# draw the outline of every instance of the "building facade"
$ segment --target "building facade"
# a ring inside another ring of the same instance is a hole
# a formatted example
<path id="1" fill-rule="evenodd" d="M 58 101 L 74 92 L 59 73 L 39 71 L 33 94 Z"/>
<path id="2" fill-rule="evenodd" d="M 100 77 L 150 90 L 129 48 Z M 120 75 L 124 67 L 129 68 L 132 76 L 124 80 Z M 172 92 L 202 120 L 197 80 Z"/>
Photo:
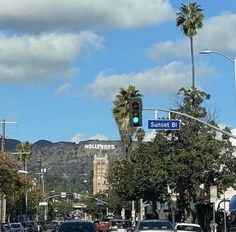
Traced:
<path id="1" fill-rule="evenodd" d="M 108 156 L 106 155 L 96 155 L 94 156 L 93 165 L 93 195 L 97 194 L 98 193 L 102 193 L 109 188 L 108 183 L 106 179 L 108 175 L 109 171 L 109 165 Z"/>

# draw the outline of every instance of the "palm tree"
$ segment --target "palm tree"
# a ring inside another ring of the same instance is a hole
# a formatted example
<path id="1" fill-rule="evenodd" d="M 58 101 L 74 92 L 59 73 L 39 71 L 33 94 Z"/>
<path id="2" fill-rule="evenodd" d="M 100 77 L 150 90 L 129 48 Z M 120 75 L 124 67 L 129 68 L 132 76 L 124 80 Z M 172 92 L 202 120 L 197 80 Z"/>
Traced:
<path id="1" fill-rule="evenodd" d="M 139 90 L 136 90 L 135 86 L 129 86 L 127 90 L 123 89 L 125 88 L 120 88 L 119 94 L 115 96 L 117 97 L 116 98 L 113 102 L 114 106 L 112 110 L 114 118 L 118 127 L 119 132 L 121 139 L 121 140 L 125 146 L 126 150 L 126 156 L 129 156 L 131 149 L 132 141 L 132 137 L 135 131 L 135 128 L 132 128 L 130 124 L 129 117 L 129 99 L 132 98 L 138 97 L 142 97 L 142 94 L 140 94 Z"/>
<path id="2" fill-rule="evenodd" d="M 135 137 L 137 138 L 139 144 L 141 144 L 145 136 L 145 132 L 143 128 L 138 128 L 136 131 Z"/>
<path id="3" fill-rule="evenodd" d="M 193 40 L 193 36 L 197 34 L 197 29 L 201 28 L 203 25 L 203 18 L 204 20 L 203 10 L 200 5 L 199 6 L 196 2 L 192 3 L 191 2 L 186 5 L 182 3 L 180 8 L 180 12 L 177 13 L 176 23 L 177 25 L 190 40 L 191 53 L 192 71 L 192 88 L 195 88 L 195 70 L 194 57 Z"/>
<path id="4" fill-rule="evenodd" d="M 23 162 L 23 168 L 26 172 L 27 170 L 27 160 L 30 156 L 31 158 L 32 152 L 32 144 L 31 144 L 27 141 L 25 142 L 23 142 L 17 145 L 16 149 L 18 153 L 17 156 L 20 161 Z"/>

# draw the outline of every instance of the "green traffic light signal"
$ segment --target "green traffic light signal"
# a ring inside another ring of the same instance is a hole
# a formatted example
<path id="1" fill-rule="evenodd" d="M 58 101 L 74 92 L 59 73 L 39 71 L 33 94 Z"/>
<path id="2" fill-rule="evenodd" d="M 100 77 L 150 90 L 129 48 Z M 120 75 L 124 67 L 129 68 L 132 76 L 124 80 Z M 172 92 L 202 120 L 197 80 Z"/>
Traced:
<path id="1" fill-rule="evenodd" d="M 142 99 L 140 98 L 131 98 L 129 101 L 129 109 L 130 125 L 132 127 L 138 127 L 142 126 Z"/>
<path id="2" fill-rule="evenodd" d="M 137 117 L 133 117 L 133 123 L 137 124 L 139 122 L 139 118 Z"/>

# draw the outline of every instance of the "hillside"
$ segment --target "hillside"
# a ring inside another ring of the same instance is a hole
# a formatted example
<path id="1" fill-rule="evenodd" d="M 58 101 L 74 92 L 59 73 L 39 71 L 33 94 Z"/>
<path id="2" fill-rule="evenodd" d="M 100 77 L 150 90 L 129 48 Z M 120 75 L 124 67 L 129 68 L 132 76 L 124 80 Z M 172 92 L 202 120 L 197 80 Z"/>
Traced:
<path id="1" fill-rule="evenodd" d="M 116 159 L 125 157 L 125 151 L 123 146 L 120 141 L 103 141 L 93 140 L 83 141 L 78 144 L 69 142 L 61 142 L 53 143 L 49 141 L 45 140 L 40 140 L 33 144 L 33 153 L 32 157 L 28 161 L 28 169 L 29 173 L 39 179 L 39 175 L 36 174 L 40 172 L 40 168 L 46 168 L 45 181 L 47 188 L 55 188 L 59 185 L 70 186 L 70 188 L 74 188 L 76 186 L 80 188 L 84 188 L 83 183 L 86 180 L 91 179 L 93 159 L 95 154 L 107 155 L 111 166 Z M 14 152 L 16 145 L 21 142 L 17 140 L 11 140 L 7 139 L 6 142 L 6 150 L 10 152 Z"/>

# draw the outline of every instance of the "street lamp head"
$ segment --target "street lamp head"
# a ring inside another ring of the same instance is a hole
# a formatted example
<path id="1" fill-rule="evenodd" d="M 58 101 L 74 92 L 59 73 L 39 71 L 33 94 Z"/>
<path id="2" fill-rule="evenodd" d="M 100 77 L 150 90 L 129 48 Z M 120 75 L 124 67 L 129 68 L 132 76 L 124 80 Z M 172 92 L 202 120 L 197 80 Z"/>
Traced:
<path id="1" fill-rule="evenodd" d="M 199 54 L 209 54 L 214 53 L 210 50 L 206 49 L 207 50 L 200 51 Z"/>

